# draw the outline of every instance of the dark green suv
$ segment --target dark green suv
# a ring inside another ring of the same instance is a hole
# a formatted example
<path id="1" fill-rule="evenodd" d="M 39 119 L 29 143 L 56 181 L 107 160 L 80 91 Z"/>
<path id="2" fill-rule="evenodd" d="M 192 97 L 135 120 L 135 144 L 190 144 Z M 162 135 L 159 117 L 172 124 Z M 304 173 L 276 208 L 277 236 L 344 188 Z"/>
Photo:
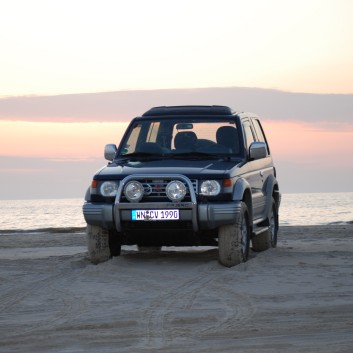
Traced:
<path id="1" fill-rule="evenodd" d="M 122 246 L 135 244 L 140 247 L 185 246 L 218 246 L 220 264 L 230 267 L 247 260 L 251 240 L 254 251 L 262 251 L 277 245 L 278 213 L 281 197 L 271 154 L 265 135 L 258 117 L 253 113 L 235 112 L 225 106 L 171 106 L 153 108 L 131 121 L 118 147 L 111 144 L 105 146 L 105 158 L 110 162 L 95 174 L 91 185 L 86 194 L 83 211 L 87 226 L 88 250 L 91 261 L 97 263 L 119 255 Z"/>

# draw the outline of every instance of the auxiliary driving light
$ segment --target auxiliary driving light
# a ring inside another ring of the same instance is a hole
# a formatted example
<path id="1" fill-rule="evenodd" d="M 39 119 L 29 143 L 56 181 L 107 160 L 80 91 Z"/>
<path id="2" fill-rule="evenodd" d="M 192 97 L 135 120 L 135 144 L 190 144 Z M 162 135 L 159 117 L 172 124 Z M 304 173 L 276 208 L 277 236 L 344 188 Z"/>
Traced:
<path id="1" fill-rule="evenodd" d="M 139 202 L 142 198 L 144 194 L 144 188 L 142 184 L 140 182 L 136 181 L 129 181 L 124 188 L 124 193 L 127 199 L 131 202 Z"/>
<path id="2" fill-rule="evenodd" d="M 186 193 L 186 189 L 185 185 L 181 181 L 175 180 L 170 182 L 169 182 L 167 186 L 166 187 L 166 193 L 168 198 L 172 201 L 180 201 L 185 197 Z"/>

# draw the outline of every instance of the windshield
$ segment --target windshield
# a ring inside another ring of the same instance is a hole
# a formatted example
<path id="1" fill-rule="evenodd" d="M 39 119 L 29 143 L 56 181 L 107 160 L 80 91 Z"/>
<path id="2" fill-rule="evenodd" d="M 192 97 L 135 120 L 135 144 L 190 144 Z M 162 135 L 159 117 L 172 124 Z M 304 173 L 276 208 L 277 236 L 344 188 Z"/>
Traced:
<path id="1" fill-rule="evenodd" d="M 240 150 L 239 136 L 236 124 L 233 119 L 197 118 L 183 118 L 173 119 L 164 117 L 137 121 L 132 125 L 119 150 L 119 157 L 128 156 L 148 156 L 152 155 L 157 156 L 209 155 L 239 156 Z"/>

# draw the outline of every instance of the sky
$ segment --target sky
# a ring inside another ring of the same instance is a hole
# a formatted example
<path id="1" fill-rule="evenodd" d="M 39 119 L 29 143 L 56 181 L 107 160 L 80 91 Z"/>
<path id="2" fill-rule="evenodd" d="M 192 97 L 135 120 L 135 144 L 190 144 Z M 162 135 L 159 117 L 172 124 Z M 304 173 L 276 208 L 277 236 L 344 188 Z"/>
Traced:
<path id="1" fill-rule="evenodd" d="M 352 0 L 299 0 L 295 1 L 263 0 L 181 0 L 174 2 L 159 0 L 140 1 L 96 0 L 0 0 L 0 41 L 1 45 L 0 68 L 1 85 L 0 96 L 25 95 L 45 95 L 111 91 L 127 89 L 140 89 L 237 86 L 271 88 L 300 92 L 319 93 L 353 93 L 353 47 L 351 43 L 353 24 L 351 20 L 353 5 Z"/>
<path id="2" fill-rule="evenodd" d="M 337 102 L 337 115 L 320 120 L 321 113 L 318 109 L 313 116 L 303 114 L 299 109 L 293 117 L 293 106 L 288 106 L 288 113 L 278 117 L 274 108 L 252 104 L 241 96 L 237 102 L 240 109 L 253 110 L 264 115 L 264 123 L 278 167 L 284 192 L 352 191 L 353 118 L 352 96 L 353 92 L 353 20 L 353 0 L 300 0 L 294 1 L 266 0 L 217 0 L 141 1 L 97 0 L 0 0 L 0 199 L 81 197 L 95 171 L 104 164 L 103 153 L 104 143 L 118 143 L 129 119 L 145 110 L 124 109 L 125 117 L 112 121 L 111 116 L 122 114 L 123 99 L 115 105 L 105 104 L 94 106 L 95 100 L 89 95 L 83 95 L 80 102 L 92 110 L 102 109 L 101 117 L 91 117 L 89 110 L 79 111 L 72 101 L 81 95 L 124 91 L 131 107 L 145 108 L 129 100 L 135 92 L 157 92 L 146 104 L 146 108 L 158 104 L 169 104 L 167 100 L 163 101 L 163 90 L 218 87 L 225 88 L 237 87 L 266 89 L 304 95 L 302 102 L 338 95 L 347 98 L 348 103 L 342 107 Z M 37 97 L 61 97 L 61 105 L 45 110 L 45 118 L 39 105 L 27 104 Z M 187 95 L 198 98 L 193 104 L 221 104 L 229 102 L 222 95 L 202 99 L 186 92 L 176 103 L 184 104 Z M 16 114 L 8 113 L 7 104 L 15 105 Z M 346 115 L 345 120 L 339 120 L 340 115 Z M 281 102 L 271 101 L 273 107 Z"/>

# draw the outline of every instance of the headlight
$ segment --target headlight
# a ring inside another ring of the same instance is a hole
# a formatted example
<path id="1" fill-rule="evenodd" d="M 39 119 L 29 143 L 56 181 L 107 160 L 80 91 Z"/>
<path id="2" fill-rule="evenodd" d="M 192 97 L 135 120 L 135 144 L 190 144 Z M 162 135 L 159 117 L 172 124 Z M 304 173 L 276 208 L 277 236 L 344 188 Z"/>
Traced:
<path id="1" fill-rule="evenodd" d="M 124 193 L 127 199 L 131 202 L 139 202 L 142 198 L 144 194 L 144 190 L 143 186 L 140 182 L 136 181 L 129 181 L 124 188 Z"/>
<path id="2" fill-rule="evenodd" d="M 218 181 L 214 180 L 206 180 L 201 183 L 200 191 L 202 195 L 211 196 L 215 196 L 219 194 L 221 189 L 221 187 Z"/>
<path id="3" fill-rule="evenodd" d="M 118 183 L 113 181 L 104 181 L 100 187 L 100 194 L 106 197 L 115 197 L 117 193 L 118 189 Z"/>
<path id="4" fill-rule="evenodd" d="M 166 187 L 166 193 L 168 198 L 172 201 L 180 201 L 185 197 L 186 193 L 186 188 L 184 184 L 180 181 L 176 180 L 169 182 L 167 186 Z"/>

